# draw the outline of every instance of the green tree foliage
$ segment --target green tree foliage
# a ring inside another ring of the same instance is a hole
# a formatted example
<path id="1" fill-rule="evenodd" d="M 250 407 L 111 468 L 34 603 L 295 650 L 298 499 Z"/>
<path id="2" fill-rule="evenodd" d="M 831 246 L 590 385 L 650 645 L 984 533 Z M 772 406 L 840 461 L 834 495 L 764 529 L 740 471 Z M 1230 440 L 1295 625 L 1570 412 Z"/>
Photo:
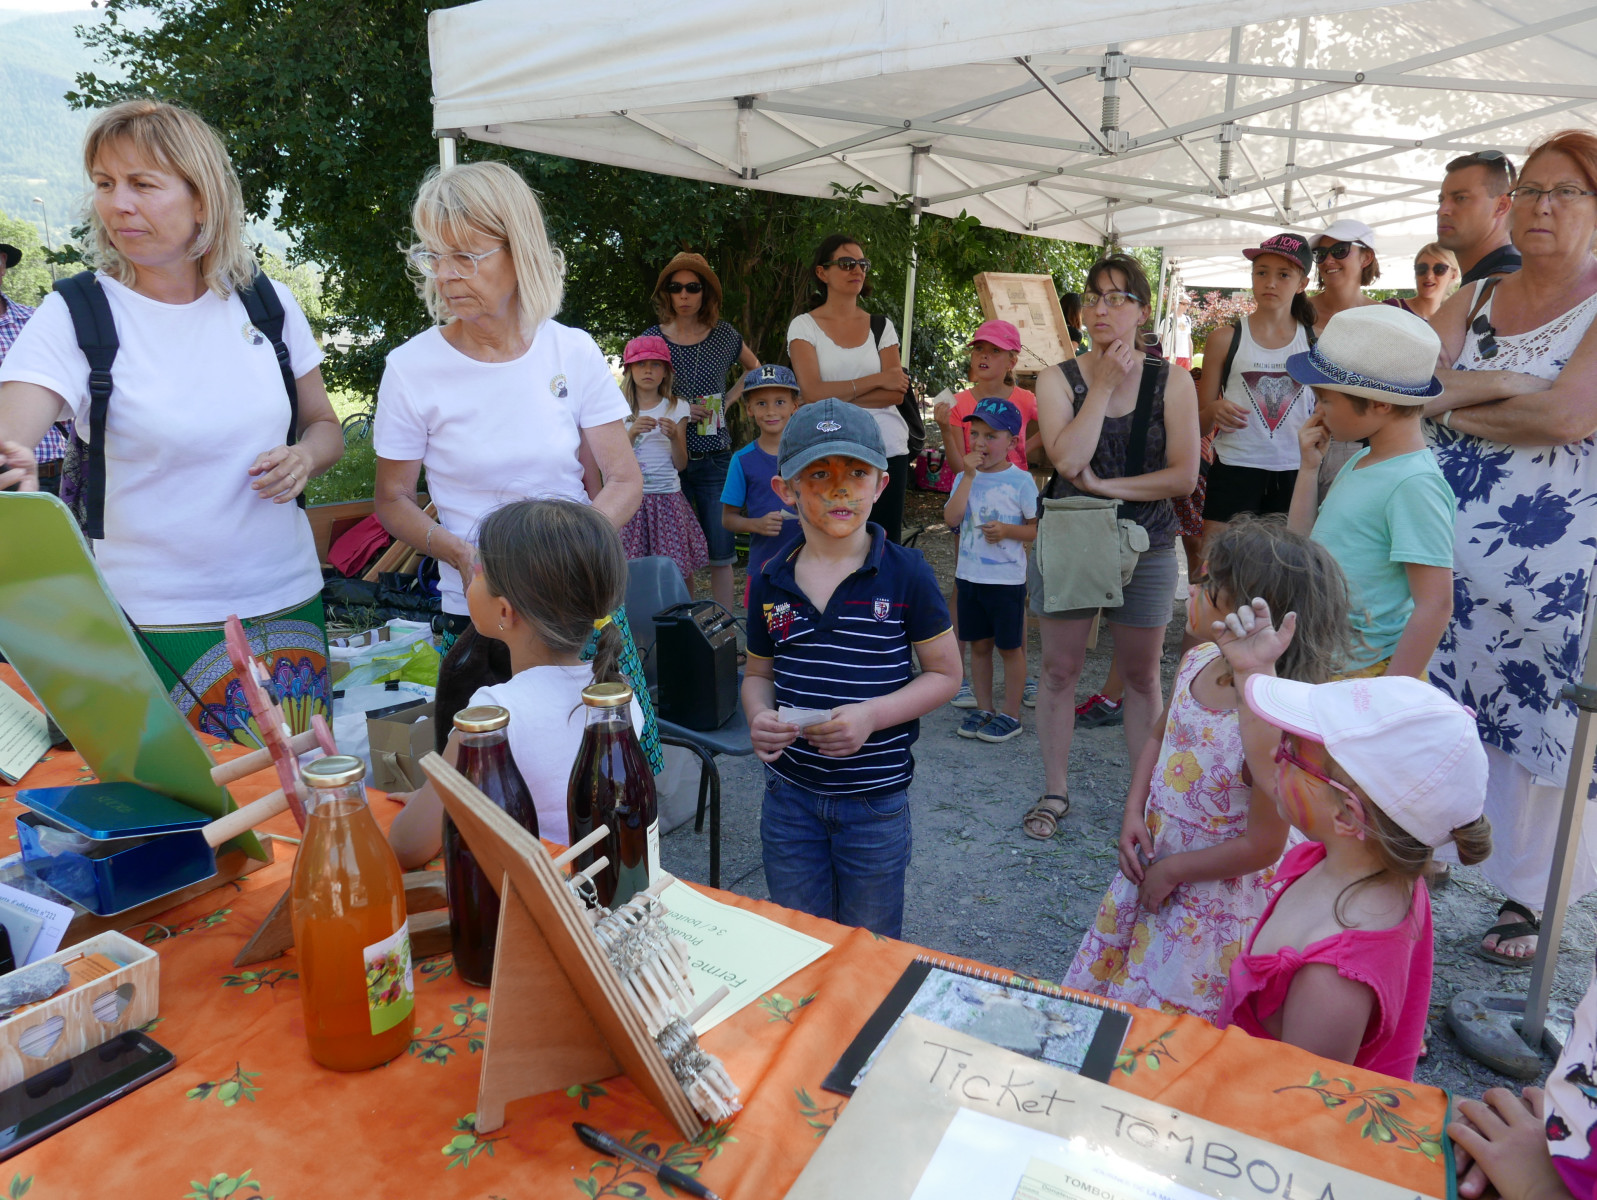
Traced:
<path id="1" fill-rule="evenodd" d="M 24 255 L 19 265 L 6 271 L 3 289 L 8 298 L 33 307 L 50 291 L 52 282 L 38 223 L 0 212 L 0 241 L 17 247 Z"/>
<path id="2" fill-rule="evenodd" d="M 356 338 L 356 348 L 325 366 L 332 383 L 372 395 L 387 351 L 424 327 L 427 321 L 398 249 L 411 240 L 408 213 L 417 186 L 437 157 L 431 132 L 425 4 L 412 0 L 380 0 L 355 6 L 336 0 L 264 5 L 248 0 L 105 0 L 106 20 L 82 32 L 118 77 L 83 73 L 69 99 L 79 106 L 98 106 L 132 94 L 161 96 L 191 106 L 222 132 L 240 175 L 252 214 L 261 218 L 277 200 L 279 222 L 296 237 L 296 257 L 325 267 L 325 303 Z M 495 158 L 513 163 L 542 196 L 552 236 L 567 256 L 569 282 L 561 320 L 585 328 L 612 351 L 655 319 L 647 299 L 659 267 L 678 249 L 699 250 L 717 267 L 727 291 L 725 313 L 764 360 L 784 360 L 786 322 L 807 305 L 808 259 L 819 238 L 841 228 L 859 235 L 874 263 L 872 308 L 900 322 L 912 233 L 902 207 L 867 204 L 859 193 L 818 200 L 678 179 L 479 144 L 462 146 L 462 160 Z M 936 387 L 963 377 L 963 343 L 981 317 L 971 279 L 980 270 L 1051 273 L 1062 287 L 1077 287 L 1096 249 L 983 229 L 974 220 L 926 217 L 916 238 L 922 258 L 911 369 Z"/>

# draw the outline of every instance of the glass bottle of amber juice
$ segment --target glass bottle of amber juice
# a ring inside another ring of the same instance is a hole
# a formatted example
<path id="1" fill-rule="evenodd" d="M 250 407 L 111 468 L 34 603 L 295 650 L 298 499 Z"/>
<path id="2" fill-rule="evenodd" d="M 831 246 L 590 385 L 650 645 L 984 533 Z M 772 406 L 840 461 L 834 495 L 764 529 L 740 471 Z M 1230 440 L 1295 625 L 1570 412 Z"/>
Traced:
<path id="1" fill-rule="evenodd" d="M 311 763 L 301 772 L 307 787 L 307 821 L 292 880 L 292 919 L 309 1051 L 316 1061 L 335 1070 L 362 1070 L 387 1062 L 405 1050 L 411 1038 L 414 989 L 402 874 L 395 856 L 368 807 L 363 783 L 365 763 L 352 756 L 328 756 Z"/>
<path id="2" fill-rule="evenodd" d="M 622 683 L 599 683 L 587 687 L 580 693 L 587 713 L 584 734 L 568 785 L 568 813 L 572 845 L 603 824 L 609 831 L 607 838 L 575 860 L 578 870 L 586 869 L 602 855 L 609 859 L 608 865 L 592 878 L 600 905 L 616 909 L 658 880 L 660 871 L 658 806 L 655 782 L 631 722 L 632 689 Z"/>

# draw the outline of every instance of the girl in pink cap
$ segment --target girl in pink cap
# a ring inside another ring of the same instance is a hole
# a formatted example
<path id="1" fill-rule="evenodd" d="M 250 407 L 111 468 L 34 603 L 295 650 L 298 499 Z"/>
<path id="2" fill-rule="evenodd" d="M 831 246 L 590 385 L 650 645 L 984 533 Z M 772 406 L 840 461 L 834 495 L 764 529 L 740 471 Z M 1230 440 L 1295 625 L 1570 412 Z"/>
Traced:
<path id="1" fill-rule="evenodd" d="M 673 370 L 668 343 L 659 335 L 644 335 L 630 340 L 624 349 L 622 390 L 632 411 L 625 424 L 643 475 L 643 502 L 620 532 L 628 559 L 656 556 L 670 557 L 681 571 L 691 594 L 694 572 L 708 563 L 706 539 L 682 492 L 680 474 L 687 464 L 686 424 L 690 414 L 688 402 L 672 397 Z"/>

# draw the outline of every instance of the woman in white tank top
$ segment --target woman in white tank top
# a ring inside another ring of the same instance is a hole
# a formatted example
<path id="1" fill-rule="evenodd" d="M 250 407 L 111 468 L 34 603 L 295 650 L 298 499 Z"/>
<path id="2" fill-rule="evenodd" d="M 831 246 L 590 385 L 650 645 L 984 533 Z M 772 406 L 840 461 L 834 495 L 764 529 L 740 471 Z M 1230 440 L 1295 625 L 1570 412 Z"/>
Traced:
<path id="1" fill-rule="evenodd" d="M 1301 457 L 1296 434 L 1314 407 L 1313 391 L 1295 382 L 1285 369 L 1286 357 L 1310 349 L 1315 307 L 1305 297 L 1312 257 L 1306 238 L 1285 232 L 1243 252 L 1251 262 L 1255 312 L 1232 325 L 1217 329 L 1210 335 L 1204 356 L 1207 369 L 1199 384 L 1200 428 L 1212 431 L 1215 461 L 1209 472 L 1204 514 L 1204 537 L 1224 527 L 1237 513 L 1286 513 Z"/>

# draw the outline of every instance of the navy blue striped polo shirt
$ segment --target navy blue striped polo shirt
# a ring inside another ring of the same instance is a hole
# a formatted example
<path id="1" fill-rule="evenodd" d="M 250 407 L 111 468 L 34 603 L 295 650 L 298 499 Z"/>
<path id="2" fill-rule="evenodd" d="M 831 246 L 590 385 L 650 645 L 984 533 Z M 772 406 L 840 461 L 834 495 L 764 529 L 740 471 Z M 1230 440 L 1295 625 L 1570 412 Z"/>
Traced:
<path id="1" fill-rule="evenodd" d="M 950 616 L 932 570 L 920 553 L 888 542 L 880 525 L 870 524 L 871 547 L 864 563 L 837 586 L 824 612 L 817 611 L 795 582 L 794 566 L 804 540 L 773 556 L 752 580 L 748 608 L 748 653 L 772 661 L 776 705 L 825 710 L 893 693 L 911 682 L 911 648 L 951 630 Z M 919 735 L 918 719 L 875 731 L 856 754 L 845 758 L 822 756 L 801 735 L 770 768 L 795 785 L 820 793 L 862 798 L 906 789 L 913 776 L 911 746 Z"/>

